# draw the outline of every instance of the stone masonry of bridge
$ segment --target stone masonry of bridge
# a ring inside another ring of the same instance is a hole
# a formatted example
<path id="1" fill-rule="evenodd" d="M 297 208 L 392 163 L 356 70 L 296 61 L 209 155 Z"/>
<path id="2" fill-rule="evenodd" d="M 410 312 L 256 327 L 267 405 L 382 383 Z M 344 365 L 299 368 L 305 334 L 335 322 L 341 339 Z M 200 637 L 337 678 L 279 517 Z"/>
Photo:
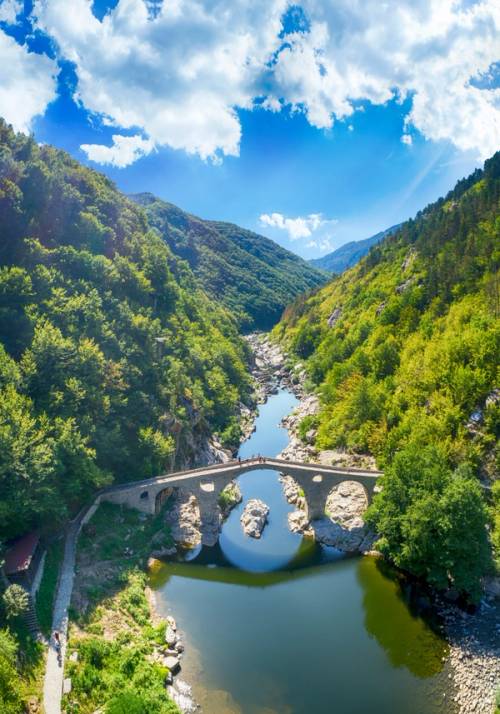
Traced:
<path id="1" fill-rule="evenodd" d="M 262 457 L 261 459 L 248 459 L 241 462 L 236 461 L 160 476 L 155 478 L 113 487 L 103 492 L 100 499 L 129 506 L 149 514 L 157 513 L 166 497 L 173 489 L 181 487 L 195 495 L 199 506 L 202 534 L 206 525 L 213 523 L 217 510 L 218 500 L 221 492 L 230 482 L 243 473 L 258 469 L 268 469 L 289 475 L 297 482 L 304 493 L 309 521 L 324 517 L 327 498 L 334 487 L 345 481 L 352 481 L 361 484 L 365 490 L 369 504 L 372 498 L 376 484 L 381 472 L 346 469 L 318 464 L 287 461 L 273 458 Z"/>

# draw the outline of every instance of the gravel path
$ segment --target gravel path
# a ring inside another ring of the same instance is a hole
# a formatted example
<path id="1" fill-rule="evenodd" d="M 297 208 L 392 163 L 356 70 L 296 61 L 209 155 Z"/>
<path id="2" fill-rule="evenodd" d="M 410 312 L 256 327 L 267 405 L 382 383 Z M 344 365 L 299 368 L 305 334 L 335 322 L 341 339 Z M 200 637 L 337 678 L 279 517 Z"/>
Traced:
<path id="1" fill-rule="evenodd" d="M 44 683 L 44 704 L 45 714 L 60 714 L 64 675 L 64 661 L 66 648 L 68 624 L 68 610 L 70 603 L 73 586 L 75 562 L 76 543 L 80 526 L 80 520 L 70 526 L 67 535 L 63 559 L 54 608 L 52 628 L 52 632 L 59 631 L 61 643 L 61 664 L 59 664 L 58 657 L 52 637 L 48 650 Z"/>

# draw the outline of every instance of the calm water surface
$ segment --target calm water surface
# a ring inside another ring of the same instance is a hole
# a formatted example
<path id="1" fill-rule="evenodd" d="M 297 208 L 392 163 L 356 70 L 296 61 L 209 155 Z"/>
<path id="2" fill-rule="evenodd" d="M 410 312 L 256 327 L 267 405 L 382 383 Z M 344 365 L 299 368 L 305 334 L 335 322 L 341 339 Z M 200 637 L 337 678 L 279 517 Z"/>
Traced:
<path id="1" fill-rule="evenodd" d="M 422 613 L 422 598 L 377 559 L 365 557 L 345 558 L 335 549 L 319 546 L 288 530 L 286 518 L 292 507 L 286 502 L 276 472 L 261 469 L 239 477 L 244 502 L 234 509 L 223 528 L 219 545 L 203 549 L 189 562 L 165 563 L 152 577 L 160 611 L 174 613 L 187 645 L 182 674 L 191 683 L 205 714 L 432 714 L 453 712 L 447 687 L 448 675 L 442 664 L 447 651 L 437 623 L 427 609 Z M 277 455 L 287 443 L 287 432 L 278 425 L 281 418 L 295 407 L 296 398 L 284 389 L 261 407 L 254 434 L 240 449 L 241 458 L 254 454 Z M 261 498 L 271 507 L 269 522 L 260 541 L 243 536 L 239 519 L 246 500 L 253 497 Z"/>

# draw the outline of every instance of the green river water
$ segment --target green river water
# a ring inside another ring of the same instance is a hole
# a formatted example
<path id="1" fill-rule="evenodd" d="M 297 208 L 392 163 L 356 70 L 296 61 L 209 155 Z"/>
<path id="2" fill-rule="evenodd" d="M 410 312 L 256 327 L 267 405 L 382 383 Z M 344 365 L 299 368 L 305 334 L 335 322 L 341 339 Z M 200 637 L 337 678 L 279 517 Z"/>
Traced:
<path id="1" fill-rule="evenodd" d="M 187 646 L 181 676 L 191 684 L 205 714 L 432 714 L 453 712 L 446 662 L 447 646 L 440 634 L 440 623 L 427 605 L 426 598 L 379 559 L 368 557 L 345 557 L 334 549 L 321 546 L 288 531 L 286 517 L 292 507 L 286 502 L 276 473 L 260 469 L 239 478 L 243 499 L 224 525 L 219 544 L 190 554 L 189 560 L 166 563 L 151 577 L 161 614 L 174 613 Z M 261 407 L 254 434 L 240 449 L 242 458 L 258 452 L 273 457 L 287 444 L 287 432 L 278 426 L 281 418 L 292 410 L 297 401 L 289 391 L 282 390 Z M 246 500 L 258 496 L 270 506 L 270 518 L 260 541 L 244 536 L 239 519 Z"/>

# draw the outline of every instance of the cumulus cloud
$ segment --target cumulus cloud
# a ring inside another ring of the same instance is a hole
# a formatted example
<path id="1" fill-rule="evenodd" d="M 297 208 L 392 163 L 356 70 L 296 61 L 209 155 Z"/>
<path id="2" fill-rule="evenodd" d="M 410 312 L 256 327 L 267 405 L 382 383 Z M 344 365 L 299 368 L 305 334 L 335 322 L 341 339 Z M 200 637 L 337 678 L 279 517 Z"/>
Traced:
<path id="1" fill-rule="evenodd" d="M 56 97 L 56 84 L 57 64 L 46 56 L 28 52 L 27 47 L 17 44 L 13 38 L 0 31 L 0 115 L 18 131 L 29 133 L 34 117 L 45 112 L 47 105 Z"/>
<path id="2" fill-rule="evenodd" d="M 304 238 L 308 238 L 321 229 L 323 231 L 331 227 L 338 222 L 334 219 L 324 219 L 322 214 L 310 214 L 304 217 L 289 218 L 278 212 L 268 214 L 262 214 L 259 219 L 262 225 L 287 232 L 289 239 L 295 241 Z M 318 246 L 316 242 L 310 241 L 308 247 Z"/>
<path id="3" fill-rule="evenodd" d="M 357 0 L 299 0 L 171 0 L 154 4 L 140 0 L 122 0 L 100 20 L 93 15 L 91 0 L 72 0 L 69 10 L 67 0 L 35 0 L 32 16 L 37 28 L 53 38 L 60 57 L 73 61 L 78 80 L 76 99 L 102 122 L 119 130 L 135 131 L 158 146 L 167 145 L 207 159 L 238 155 L 242 130 L 237 110 L 259 106 L 276 113 L 287 109 L 303 112 L 310 124 L 321 129 L 331 128 L 336 120 L 348 120 L 368 102 L 380 105 L 392 100 L 409 102 L 404 124 L 403 143 L 417 130 L 427 139 L 452 141 L 460 150 L 473 150 L 482 158 L 492 154 L 500 144 L 500 88 L 484 78 L 490 76 L 499 58 L 500 6 L 497 0 L 477 0 L 473 3 L 457 0 Z M 19 71 L 19 63 L 0 57 L 7 84 L 2 83 L 3 101 L 27 117 L 16 124 L 27 127 L 34 112 L 40 113 L 52 96 L 49 60 L 39 55 L 29 55 L 21 48 L 21 70 L 30 57 L 32 72 Z M 300 4 L 303 20 L 283 36 L 283 13 Z M 0 7 L 6 18 L 15 17 L 20 0 L 4 0 Z M 21 93 L 28 103 L 18 100 Z"/>
<path id="4" fill-rule="evenodd" d="M 274 95 L 287 98 L 294 108 L 305 112 L 310 123 L 320 128 L 331 127 L 335 119 L 343 119 L 353 114 L 360 101 L 382 104 L 391 99 L 411 101 L 411 108 L 404 124 L 418 129 L 427 139 L 452 141 L 461 150 L 473 149 L 483 158 L 497 150 L 500 143 L 500 88 L 491 87 L 479 88 L 473 78 L 487 74 L 499 57 L 500 7 L 497 0 L 483 0 L 469 5 L 455 0 L 392 0 L 364 3 L 341 0 L 329 4 L 319 0 L 303 0 L 302 4 L 311 22 L 309 32 L 296 32 L 288 37 L 287 45 L 276 59 Z"/>
<path id="5" fill-rule="evenodd" d="M 334 246 L 329 238 L 325 238 L 318 240 L 313 240 L 309 241 L 306 245 L 307 248 L 313 248 L 318 249 L 321 253 L 325 253 L 332 250 Z"/>
<path id="6" fill-rule="evenodd" d="M 407 145 L 411 146 L 413 142 L 412 140 L 412 136 L 410 134 L 404 133 L 401 137 L 401 142 Z"/>
<path id="7" fill-rule="evenodd" d="M 113 135 L 112 138 L 113 143 L 110 147 L 98 144 L 84 144 L 80 147 L 87 155 L 90 160 L 97 163 L 111 165 L 119 168 L 123 168 L 133 163 L 139 158 L 148 154 L 154 149 L 154 143 L 149 139 L 145 139 L 138 135 L 131 136 Z"/>
<path id="8" fill-rule="evenodd" d="M 66 0 L 36 0 L 34 12 L 38 19 L 38 26 L 56 40 L 63 55 L 74 63 L 78 77 L 78 99 L 91 111 L 104 116 L 110 125 L 129 129 L 138 127 L 158 145 L 165 145 L 207 158 L 223 155 L 238 155 L 241 135 L 241 127 L 235 108 L 251 108 L 255 97 L 259 92 L 258 85 L 270 59 L 280 44 L 281 18 L 288 0 L 234 0 L 230 3 L 219 0 L 171 0 L 163 4 L 152 19 L 144 0 L 123 0 L 100 21 L 93 15 L 90 0 L 72 0 L 70 13 Z"/>

